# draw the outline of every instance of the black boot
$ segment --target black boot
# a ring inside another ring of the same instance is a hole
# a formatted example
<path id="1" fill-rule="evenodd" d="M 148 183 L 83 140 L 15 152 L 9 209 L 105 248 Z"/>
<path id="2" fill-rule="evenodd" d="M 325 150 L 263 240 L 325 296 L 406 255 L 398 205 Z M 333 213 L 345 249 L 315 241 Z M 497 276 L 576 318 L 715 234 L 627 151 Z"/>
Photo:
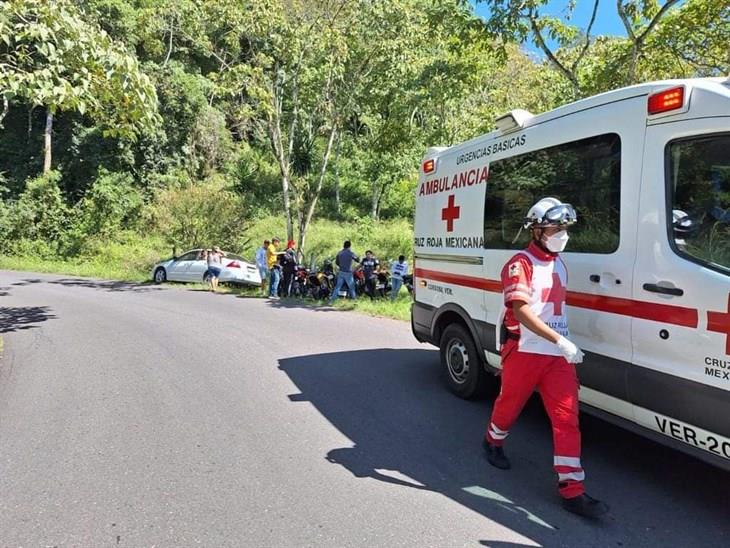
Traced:
<path id="1" fill-rule="evenodd" d="M 510 462 L 505 455 L 502 447 L 489 444 L 487 440 L 483 438 L 483 447 L 486 453 L 488 462 L 492 465 L 503 470 L 507 470 L 511 468 Z"/>
<path id="2" fill-rule="evenodd" d="M 563 507 L 570 512 L 589 518 L 596 518 L 608 512 L 609 508 L 607 504 L 591 497 L 584 493 L 584 494 L 571 498 L 563 499 Z"/>

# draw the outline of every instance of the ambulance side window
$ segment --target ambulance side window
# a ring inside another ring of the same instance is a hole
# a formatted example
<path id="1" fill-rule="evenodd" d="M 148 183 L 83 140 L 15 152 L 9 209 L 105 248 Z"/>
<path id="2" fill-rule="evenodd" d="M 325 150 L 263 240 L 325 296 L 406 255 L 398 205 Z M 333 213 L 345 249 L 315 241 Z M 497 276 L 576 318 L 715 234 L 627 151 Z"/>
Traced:
<path id="1" fill-rule="evenodd" d="M 489 249 L 523 249 L 528 241 L 528 232 L 520 229 L 525 215 L 531 205 L 542 197 L 553 196 L 574 206 L 578 215 L 578 222 L 571 230 L 571 236 L 566 252 L 613 253 L 619 246 L 621 147 L 620 137 L 616 134 L 606 134 L 543 149 L 490 163 L 485 208 L 485 247 Z"/>
<path id="2" fill-rule="evenodd" d="M 719 134 L 673 141 L 667 147 L 667 180 L 670 206 L 667 214 L 670 243 L 676 252 L 688 259 L 725 273 L 730 273 L 730 134 Z"/>

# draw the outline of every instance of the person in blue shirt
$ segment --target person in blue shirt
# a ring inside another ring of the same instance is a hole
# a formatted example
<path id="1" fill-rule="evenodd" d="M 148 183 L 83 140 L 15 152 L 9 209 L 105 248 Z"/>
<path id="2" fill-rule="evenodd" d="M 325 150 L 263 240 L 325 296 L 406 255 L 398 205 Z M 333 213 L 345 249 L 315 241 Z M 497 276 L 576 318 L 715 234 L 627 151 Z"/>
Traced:
<path id="1" fill-rule="evenodd" d="M 347 284 L 349 296 L 353 301 L 356 297 L 355 286 L 352 266 L 354 262 L 360 263 L 360 259 L 351 249 L 351 242 L 348 240 L 343 243 L 343 248 L 336 256 L 336 263 L 339 269 L 334 290 L 330 296 L 329 303 L 331 306 L 338 297 L 339 292 L 344 284 Z"/>
<path id="2" fill-rule="evenodd" d="M 267 281 L 269 276 L 269 270 L 267 260 L 267 249 L 270 244 L 270 240 L 266 239 L 261 247 L 256 252 L 255 260 L 261 279 L 261 288 L 262 294 L 266 294 Z"/>

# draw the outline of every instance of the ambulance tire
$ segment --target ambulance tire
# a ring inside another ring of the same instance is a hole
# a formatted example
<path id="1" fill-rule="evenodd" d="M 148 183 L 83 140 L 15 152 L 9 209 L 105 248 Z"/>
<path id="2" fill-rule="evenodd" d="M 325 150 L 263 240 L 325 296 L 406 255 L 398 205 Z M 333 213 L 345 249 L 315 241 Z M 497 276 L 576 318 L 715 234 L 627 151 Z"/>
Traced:
<path id="1" fill-rule="evenodd" d="M 442 370 L 446 384 L 453 393 L 464 399 L 472 399 L 483 395 L 487 387 L 487 374 L 484 368 L 473 339 L 468 329 L 460 323 L 451 323 L 442 332 L 439 345 Z"/>

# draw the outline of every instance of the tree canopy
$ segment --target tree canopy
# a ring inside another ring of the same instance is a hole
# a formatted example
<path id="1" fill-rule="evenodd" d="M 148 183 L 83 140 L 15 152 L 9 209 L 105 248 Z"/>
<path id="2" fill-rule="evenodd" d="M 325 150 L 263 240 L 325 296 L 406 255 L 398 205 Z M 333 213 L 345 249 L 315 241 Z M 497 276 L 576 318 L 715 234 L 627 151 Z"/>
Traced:
<path id="1" fill-rule="evenodd" d="M 204 231 L 212 231 L 234 248 L 246 247 L 247 238 L 236 231 L 214 231 L 210 217 L 242 228 L 248 220 L 267 215 L 282 216 L 288 237 L 306 248 L 308 229 L 317 217 L 352 223 L 362 218 L 411 218 L 419 160 L 428 146 L 452 144 L 490 130 L 497 115 L 517 107 L 540 113 L 577 98 L 640 81 L 668 77 L 721 75 L 730 72 L 730 5 L 724 0 L 618 0 L 615 8 L 625 28 L 625 37 L 597 35 L 593 29 L 598 0 L 589 0 L 594 17 L 583 29 L 570 22 L 574 3 L 566 1 L 566 18 L 546 16 L 547 0 L 484 0 L 492 15 L 482 20 L 464 0 L 321 0 L 54 0 L 9 0 L 0 4 L 0 224 L 23 223 L 31 202 L 46 201 L 53 214 L 54 253 L 78 253 L 83 239 L 115 238 L 115 234 L 144 229 L 180 246 L 203 244 Z M 4 240 L 4 251 L 11 252 L 20 244 Z M 180 220 L 180 216 L 207 216 L 206 221 Z M 15 241 L 37 238 L 20 231 Z M 54 169 L 41 183 L 37 177 Z"/>

